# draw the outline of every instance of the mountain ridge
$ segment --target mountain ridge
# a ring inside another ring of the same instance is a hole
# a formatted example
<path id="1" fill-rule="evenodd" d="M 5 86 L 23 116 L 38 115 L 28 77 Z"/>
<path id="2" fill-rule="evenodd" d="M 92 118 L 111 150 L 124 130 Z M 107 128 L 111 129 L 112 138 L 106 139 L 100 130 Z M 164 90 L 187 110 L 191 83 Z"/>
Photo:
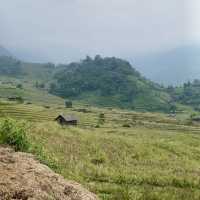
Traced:
<path id="1" fill-rule="evenodd" d="M 72 63 L 68 65 L 62 66 L 62 69 L 56 73 L 54 77 L 55 81 L 51 86 L 50 92 L 56 95 L 71 99 L 76 99 L 83 100 L 89 103 L 97 105 L 110 106 L 117 106 L 123 108 L 142 109 L 151 111 L 154 110 L 168 110 L 169 108 L 170 97 L 167 93 L 163 92 L 161 87 L 157 84 L 150 81 L 145 78 L 137 71 L 127 61 L 113 57 L 107 57 L 103 58 L 97 55 L 94 59 L 88 57 L 84 60 L 78 63 Z"/>
<path id="2" fill-rule="evenodd" d="M 141 72 L 147 77 L 153 81 L 166 85 L 179 85 L 184 83 L 188 81 L 191 81 L 195 79 L 200 79 L 200 57 L 199 59 L 200 51 L 200 45 L 189 45 L 187 46 L 183 46 L 176 48 L 160 53 L 154 53 L 147 55 L 135 57 L 134 61 L 134 65 L 138 67 L 136 68 Z"/>
<path id="3" fill-rule="evenodd" d="M 12 54 L 5 48 L 1 45 L 0 46 L 0 56 L 12 56 Z"/>

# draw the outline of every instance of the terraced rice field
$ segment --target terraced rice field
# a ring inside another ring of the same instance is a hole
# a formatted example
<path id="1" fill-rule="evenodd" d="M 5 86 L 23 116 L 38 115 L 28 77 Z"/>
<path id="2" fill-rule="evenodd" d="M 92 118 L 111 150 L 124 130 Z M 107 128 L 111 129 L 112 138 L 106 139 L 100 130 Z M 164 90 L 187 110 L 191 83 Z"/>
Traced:
<path id="1" fill-rule="evenodd" d="M 40 105 L 30 105 L 11 103 L 0 103 L 0 117 L 11 117 L 17 119 L 27 120 L 30 125 L 28 135 L 30 142 L 41 146 L 46 155 L 54 159 L 58 167 L 61 174 L 67 179 L 74 180 L 79 182 L 92 191 L 99 195 L 102 200 L 181 200 L 200 200 L 200 130 L 199 125 L 187 125 L 187 121 L 171 118 L 164 114 L 152 113 L 142 113 L 113 109 L 104 109 L 93 107 L 85 107 L 80 105 L 76 105 L 71 109 L 67 109 L 59 105 L 53 105 L 48 108 Z M 74 114 L 79 118 L 79 125 L 76 127 L 61 127 L 53 120 L 59 113 Z M 104 113 L 104 122 L 99 124 L 100 114 Z"/>
<path id="2" fill-rule="evenodd" d="M 53 113 L 49 112 L 45 112 L 47 111 L 41 107 L 33 106 L 29 106 L 13 104 L 3 105 L 1 103 L 0 108 L 0 113 L 1 117 L 10 117 L 18 119 L 24 119 L 32 121 L 45 121 L 52 120 L 54 117 Z"/>

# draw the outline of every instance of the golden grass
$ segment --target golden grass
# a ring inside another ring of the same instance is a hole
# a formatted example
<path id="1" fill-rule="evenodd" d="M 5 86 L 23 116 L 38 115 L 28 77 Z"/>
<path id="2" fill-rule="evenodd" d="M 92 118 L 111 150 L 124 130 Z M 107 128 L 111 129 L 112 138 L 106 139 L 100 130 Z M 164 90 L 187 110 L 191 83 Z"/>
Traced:
<path id="1" fill-rule="evenodd" d="M 43 107 L 31 105 L 5 105 L 0 107 L 0 112 L 3 117 L 6 113 L 15 118 L 25 119 L 30 121 L 29 138 L 33 144 L 41 145 L 44 151 L 47 156 L 53 158 L 58 166 L 62 175 L 67 179 L 74 180 L 79 182 L 92 191 L 98 194 L 101 199 L 108 200 L 112 199 L 115 200 L 154 200 L 200 200 L 200 194 L 200 130 L 198 126 L 189 126 L 183 121 L 169 118 L 163 114 L 140 113 L 117 110 L 94 108 L 85 107 L 91 112 L 86 113 L 77 111 L 77 109 L 64 109 L 64 107 L 54 107 L 47 109 Z M 80 121 L 78 127 L 62 127 L 52 120 L 60 112 L 69 113 L 73 113 L 79 117 Z M 98 123 L 100 113 L 105 113 L 105 123 L 95 128 Z M 128 123 L 131 127 L 122 127 Z"/>

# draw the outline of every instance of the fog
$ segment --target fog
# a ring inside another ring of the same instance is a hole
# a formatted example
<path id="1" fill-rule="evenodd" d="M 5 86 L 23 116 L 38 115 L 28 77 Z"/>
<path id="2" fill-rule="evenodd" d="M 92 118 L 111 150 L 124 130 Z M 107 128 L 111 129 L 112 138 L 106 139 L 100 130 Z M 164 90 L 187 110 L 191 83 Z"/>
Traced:
<path id="1" fill-rule="evenodd" d="M 0 0 L 0 44 L 7 48 L 16 56 L 27 61 L 42 62 L 50 61 L 53 62 L 67 62 L 80 59 L 87 55 L 92 56 L 96 54 L 100 54 L 104 56 L 115 56 L 125 58 L 130 58 L 139 55 L 157 52 L 163 52 L 181 46 L 199 43 L 200 39 L 200 24 L 199 15 L 200 3 L 196 0 L 120 0 L 37 0 Z"/>

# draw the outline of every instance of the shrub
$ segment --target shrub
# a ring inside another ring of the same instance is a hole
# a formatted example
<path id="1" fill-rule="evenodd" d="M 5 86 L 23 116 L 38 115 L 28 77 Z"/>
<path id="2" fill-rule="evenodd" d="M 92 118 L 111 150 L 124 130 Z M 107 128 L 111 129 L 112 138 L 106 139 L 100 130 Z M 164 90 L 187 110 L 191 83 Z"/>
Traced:
<path id="1" fill-rule="evenodd" d="M 93 163 L 95 165 L 99 165 L 104 163 L 105 161 L 106 160 L 102 157 L 98 158 L 91 159 L 91 163 Z"/>
<path id="2" fill-rule="evenodd" d="M 25 123 L 14 121 L 16 120 L 10 119 L 4 119 L 0 124 L 0 142 L 4 144 L 7 144 L 11 146 L 16 150 L 14 151 L 26 151 L 29 149 L 30 145 L 30 144 L 28 141 L 26 134 L 26 127 Z"/>
<path id="3" fill-rule="evenodd" d="M 96 126 L 95 124 L 95 128 L 100 128 L 100 125 L 98 123 Z"/>
<path id="4" fill-rule="evenodd" d="M 128 128 L 132 127 L 131 126 L 130 124 L 123 124 L 123 127 Z"/>
<path id="5" fill-rule="evenodd" d="M 21 89 L 23 89 L 23 85 L 21 84 L 17 84 L 16 88 Z"/>
<path id="6" fill-rule="evenodd" d="M 52 108 L 50 106 L 46 105 L 45 104 L 44 108 L 48 109 Z"/>
<path id="7" fill-rule="evenodd" d="M 15 120 L 11 119 L 8 118 L 0 122 L 0 144 L 5 144 L 9 145 L 15 149 L 15 151 L 21 151 L 30 153 L 34 154 L 39 161 L 44 164 L 48 166 L 52 169 L 58 173 L 60 173 L 60 169 L 57 164 L 52 158 L 52 156 L 48 156 L 44 151 L 42 146 L 39 144 L 30 143 L 28 140 L 26 132 L 27 132 L 27 125 L 23 122 L 19 122 Z"/>
<path id="8" fill-rule="evenodd" d="M 104 113 L 100 113 L 99 116 L 99 124 L 104 124 L 105 120 L 105 116 Z"/>
<path id="9" fill-rule="evenodd" d="M 65 107 L 68 108 L 72 108 L 73 106 L 72 101 L 65 101 Z"/>

